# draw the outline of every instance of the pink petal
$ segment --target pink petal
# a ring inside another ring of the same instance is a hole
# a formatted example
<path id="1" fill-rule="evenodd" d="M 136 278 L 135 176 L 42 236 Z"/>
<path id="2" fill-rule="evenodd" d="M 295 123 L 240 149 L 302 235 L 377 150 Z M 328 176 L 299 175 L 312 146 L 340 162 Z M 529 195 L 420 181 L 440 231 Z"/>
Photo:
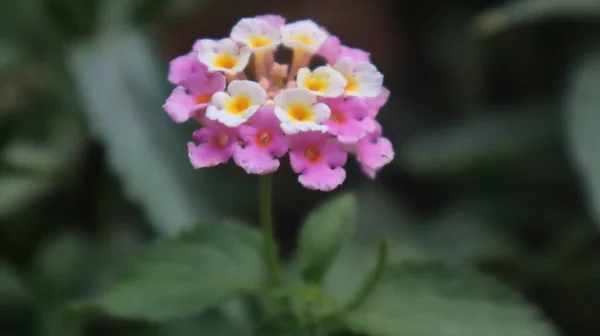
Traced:
<path id="1" fill-rule="evenodd" d="M 178 86 L 173 90 L 171 94 L 167 99 L 163 107 L 173 121 L 177 123 L 182 123 L 187 121 L 191 117 L 195 114 L 196 108 L 193 100 L 186 92 L 185 88 L 182 86 Z"/>
<path id="2" fill-rule="evenodd" d="M 261 148 L 252 144 L 250 144 L 245 147 L 236 146 L 233 156 L 235 163 L 242 168 L 249 174 L 254 174 L 265 175 L 276 171 L 280 164 L 278 159 L 274 159 L 272 154 L 265 148 Z"/>
<path id="3" fill-rule="evenodd" d="M 172 83 L 178 85 L 183 84 L 186 79 L 195 74 L 201 71 L 206 67 L 198 60 L 195 52 L 191 52 L 189 53 L 178 57 L 172 60 L 169 65 L 169 69 L 168 80 Z"/>
<path id="4" fill-rule="evenodd" d="M 373 98 L 369 98 L 365 99 L 365 101 L 368 107 L 369 112 L 369 116 L 373 117 L 374 118 L 376 117 L 379 111 L 386 103 L 390 95 L 390 91 L 387 88 L 383 87 L 381 92 L 377 97 Z"/>
<path id="5" fill-rule="evenodd" d="M 368 166 L 361 164 L 360 166 L 362 171 L 372 180 L 374 180 L 379 170 L 376 170 L 368 167 Z"/>
<path id="6" fill-rule="evenodd" d="M 320 154 L 329 165 L 333 167 L 342 166 L 346 165 L 347 159 L 347 153 L 343 145 L 337 142 L 333 141 L 329 141 L 324 143 L 320 149 Z"/>
<path id="7" fill-rule="evenodd" d="M 215 166 L 219 164 L 225 163 L 230 159 L 233 154 L 234 146 L 228 146 L 220 149 L 214 146 L 210 143 L 203 143 L 196 145 L 192 142 L 188 142 L 188 156 L 192 166 L 196 169 Z"/>
<path id="8" fill-rule="evenodd" d="M 288 139 L 281 129 L 279 120 L 278 120 L 273 111 L 273 107 L 263 106 L 249 119 L 248 124 L 250 125 L 241 125 L 238 129 L 238 136 L 247 143 L 251 143 L 256 144 L 256 137 L 259 132 L 267 131 L 271 138 L 271 142 L 265 148 L 272 156 L 281 157 L 288 151 Z"/>
<path id="9" fill-rule="evenodd" d="M 286 23 L 286 19 L 284 17 L 276 15 L 269 14 L 267 15 L 256 16 L 256 19 L 259 19 L 267 22 L 268 23 L 277 27 L 281 27 L 282 26 Z"/>
<path id="10" fill-rule="evenodd" d="M 319 50 L 318 54 L 325 58 L 329 64 L 334 64 L 339 58 L 339 53 L 341 44 L 339 38 L 335 36 L 331 35 L 325 41 Z"/>
<path id="11" fill-rule="evenodd" d="M 363 99 L 352 97 L 345 98 L 344 97 L 324 99 L 322 101 L 328 105 L 332 112 L 332 119 L 337 114 L 341 114 L 344 120 L 342 121 L 330 119 L 323 123 L 329 127 L 329 133 L 338 137 L 339 141 L 345 144 L 355 144 L 359 138 L 364 137 L 368 130 L 372 129 L 369 119 L 363 123 L 362 119 L 366 117 L 368 113 L 367 106 Z"/>
<path id="12" fill-rule="evenodd" d="M 342 184 L 346 177 L 346 173 L 344 169 L 339 167 L 333 169 L 325 164 L 318 165 L 314 165 L 304 170 L 302 174 L 298 176 L 298 181 L 305 187 L 312 190 L 330 191 Z"/>
<path id="13" fill-rule="evenodd" d="M 364 137 L 367 133 L 367 129 L 365 124 L 369 125 L 368 124 L 358 120 L 353 119 L 349 119 L 342 124 L 329 120 L 323 123 L 329 127 L 329 133 L 337 137 L 338 141 L 344 144 L 349 145 L 355 144 L 360 138 Z"/>
<path id="14" fill-rule="evenodd" d="M 199 70 L 195 73 L 187 77 L 182 83 L 190 93 L 194 95 L 203 94 L 210 94 L 211 96 L 216 92 L 225 90 L 226 84 L 226 76 L 219 72 L 215 72 L 211 73 L 205 68 Z"/>
<path id="15" fill-rule="evenodd" d="M 376 139 L 373 139 L 369 137 L 365 137 L 358 142 L 356 149 L 357 160 L 363 165 L 371 169 L 376 170 L 380 169 L 389 163 L 394 159 L 394 151 L 391 142 L 386 138 L 381 137 Z"/>
<path id="16" fill-rule="evenodd" d="M 370 53 L 364 51 L 360 49 L 347 47 L 348 46 L 341 46 L 339 50 L 338 60 L 344 57 L 351 57 L 356 63 L 361 62 L 370 62 Z"/>

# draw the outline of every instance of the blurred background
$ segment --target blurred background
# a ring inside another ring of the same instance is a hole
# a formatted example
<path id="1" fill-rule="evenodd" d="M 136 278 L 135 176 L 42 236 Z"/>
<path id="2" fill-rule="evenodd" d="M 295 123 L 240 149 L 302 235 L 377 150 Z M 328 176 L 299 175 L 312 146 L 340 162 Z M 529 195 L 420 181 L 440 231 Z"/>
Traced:
<path id="1" fill-rule="evenodd" d="M 255 223 L 257 215 L 257 179 L 234 166 L 194 171 L 187 160 L 186 144 L 197 124 L 174 125 L 161 107 L 172 88 L 167 81 L 168 60 L 188 52 L 196 38 L 223 38 L 240 18 L 269 12 L 284 15 L 291 21 L 310 17 L 341 38 L 344 44 L 368 50 L 393 95 L 379 116 L 386 135 L 394 144 L 397 158 L 371 183 L 351 161 L 346 182 L 338 192 L 355 191 L 360 201 L 358 244 L 370 244 L 385 234 L 392 242 L 395 259 L 431 258 L 467 262 L 519 291 L 564 335 L 600 336 L 600 221 L 600 0 L 458 0 L 305 0 L 298 2 L 262 0 L 31 0 L 0 2 L 0 335 L 204 335 L 201 329 L 189 332 L 101 317 L 71 320 L 63 305 L 71 299 L 103 291 L 145 242 L 160 236 L 172 236 L 193 225 L 227 217 Z M 276 230 L 285 258 L 292 258 L 299 226 L 308 211 L 332 195 L 302 189 L 286 161 L 276 175 Z"/>

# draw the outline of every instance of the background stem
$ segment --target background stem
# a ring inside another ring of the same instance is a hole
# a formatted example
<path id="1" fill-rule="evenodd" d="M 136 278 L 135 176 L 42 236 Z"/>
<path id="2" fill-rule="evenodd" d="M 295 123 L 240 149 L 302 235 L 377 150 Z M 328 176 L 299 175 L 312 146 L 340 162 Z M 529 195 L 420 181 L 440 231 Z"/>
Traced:
<path id="1" fill-rule="evenodd" d="M 275 240 L 272 219 L 272 178 L 271 174 L 260 176 L 259 188 L 260 216 L 261 229 L 264 237 L 265 251 L 265 256 L 271 285 L 276 286 L 280 286 L 283 282 L 280 268 L 278 258 L 277 244 Z"/>

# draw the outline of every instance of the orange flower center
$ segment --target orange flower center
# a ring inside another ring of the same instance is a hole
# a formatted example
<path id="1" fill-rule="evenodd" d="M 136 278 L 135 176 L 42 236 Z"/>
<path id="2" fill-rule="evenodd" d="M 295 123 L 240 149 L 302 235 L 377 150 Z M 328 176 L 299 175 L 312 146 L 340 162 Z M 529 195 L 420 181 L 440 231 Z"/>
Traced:
<path id="1" fill-rule="evenodd" d="M 346 77 L 347 83 L 347 84 L 345 88 L 345 92 L 354 92 L 358 91 L 359 87 L 359 84 L 357 80 L 353 75 L 349 74 L 344 74 L 345 79 Z"/>
<path id="2" fill-rule="evenodd" d="M 212 95 L 208 93 L 203 93 L 205 94 L 199 94 L 195 96 L 194 100 L 195 104 L 205 104 L 210 102 L 212 97 Z"/>
<path id="3" fill-rule="evenodd" d="M 214 146 L 218 148 L 223 148 L 227 146 L 229 142 L 229 137 L 227 134 L 223 133 L 214 137 Z"/>
<path id="4" fill-rule="evenodd" d="M 269 131 L 265 130 L 262 131 L 257 133 L 256 137 L 255 138 L 255 143 L 260 147 L 264 148 L 268 146 L 271 142 L 272 141 L 272 137 Z"/>
<path id="5" fill-rule="evenodd" d="M 304 152 L 305 156 L 309 162 L 313 163 L 318 162 L 322 159 L 319 149 L 314 146 L 307 146 Z"/>
<path id="6" fill-rule="evenodd" d="M 236 115 L 240 115 L 244 113 L 251 105 L 250 97 L 243 95 L 245 96 L 240 96 L 230 99 L 228 103 L 227 104 L 226 108 L 229 113 Z"/>
<path id="7" fill-rule="evenodd" d="M 299 35 L 294 35 L 289 37 L 290 40 L 296 41 L 300 42 L 309 46 L 312 46 L 314 43 L 314 41 L 310 36 L 302 34 L 297 34 Z"/>
<path id="8" fill-rule="evenodd" d="M 338 110 L 333 110 L 331 111 L 330 120 L 336 123 L 341 124 L 345 123 L 347 120 L 347 116 Z"/>
<path id="9" fill-rule="evenodd" d="M 328 83 L 326 78 L 322 76 L 310 76 L 310 77 L 306 79 L 306 84 L 305 84 L 307 89 L 313 91 L 323 93 L 327 90 Z"/>

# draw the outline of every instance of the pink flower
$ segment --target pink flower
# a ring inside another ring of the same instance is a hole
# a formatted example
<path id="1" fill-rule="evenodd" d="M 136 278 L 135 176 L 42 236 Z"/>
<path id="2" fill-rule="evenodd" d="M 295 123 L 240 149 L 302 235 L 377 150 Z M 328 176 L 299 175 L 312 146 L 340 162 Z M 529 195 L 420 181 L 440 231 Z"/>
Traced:
<path id="1" fill-rule="evenodd" d="M 343 168 L 347 160 L 347 154 L 343 145 L 337 142 L 326 133 L 316 132 L 303 132 L 290 137 L 290 160 L 292 168 L 295 172 L 300 174 L 298 178 L 299 182 L 305 187 L 313 190 L 330 191 L 342 184 L 347 174 Z"/>
<path id="2" fill-rule="evenodd" d="M 364 100 L 354 97 L 339 97 L 320 100 L 331 108 L 331 115 L 323 124 L 329 126 L 329 133 L 334 136 L 343 144 L 356 144 L 358 140 L 366 135 L 368 131 L 373 130 L 373 122 L 367 118 L 368 114 L 368 107 Z"/>
<path id="3" fill-rule="evenodd" d="M 175 88 L 167 100 L 163 107 L 174 122 L 179 123 L 185 122 L 195 116 L 199 121 L 204 122 L 204 113 L 207 107 L 211 102 L 212 97 L 215 92 L 222 91 L 226 85 L 226 80 L 224 75 L 220 73 L 208 73 L 206 66 L 199 63 L 198 69 L 193 74 L 182 80 L 182 85 Z"/>
<path id="4" fill-rule="evenodd" d="M 394 152 L 391 142 L 386 138 L 382 137 L 382 129 L 380 124 L 375 121 L 373 121 L 375 128 L 371 133 L 359 140 L 356 146 L 356 157 L 364 173 L 372 179 L 374 179 L 381 168 L 391 162 L 394 158 Z"/>
<path id="5" fill-rule="evenodd" d="M 369 114 L 368 112 L 369 117 L 374 118 L 376 117 L 380 109 L 386 104 L 390 94 L 390 92 L 387 88 L 383 87 L 382 86 L 381 92 L 377 97 L 371 98 L 366 98 L 365 101 L 368 107 L 368 108 Z"/>
<path id="6" fill-rule="evenodd" d="M 357 48 L 352 48 L 345 46 L 341 46 L 339 52 L 338 59 L 337 57 L 336 61 L 344 57 L 349 57 L 353 59 L 355 63 L 362 62 L 370 62 L 370 53 L 369 53 Z"/>
<path id="7" fill-rule="evenodd" d="M 257 174 L 262 175 L 271 173 L 277 170 L 280 164 L 279 160 L 277 159 L 285 155 L 288 149 L 287 138 L 284 134 L 279 125 L 280 123 L 274 114 L 273 107 L 265 106 L 261 108 L 249 119 L 248 124 L 241 125 L 238 129 L 238 135 L 243 141 L 243 146 L 237 146 L 233 155 L 233 158 L 236 164 L 241 167 L 249 174 Z"/>
<path id="8" fill-rule="evenodd" d="M 317 53 L 326 59 L 327 63 L 333 65 L 339 59 L 339 55 L 341 44 L 339 38 L 331 34 L 325 41 Z"/>
<path id="9" fill-rule="evenodd" d="M 194 142 L 188 142 L 188 156 L 192 166 L 196 169 L 215 166 L 227 162 L 232 156 L 237 144 L 236 129 L 227 127 L 217 122 L 208 122 L 207 126 L 194 132 L 193 136 L 195 141 L 199 143 L 197 146 Z"/>
<path id="10" fill-rule="evenodd" d="M 172 84 L 179 85 L 183 85 L 186 80 L 202 71 L 205 67 L 197 58 L 197 53 L 193 51 L 185 55 L 180 56 L 172 60 L 169 64 L 169 70 L 168 79 Z"/>

